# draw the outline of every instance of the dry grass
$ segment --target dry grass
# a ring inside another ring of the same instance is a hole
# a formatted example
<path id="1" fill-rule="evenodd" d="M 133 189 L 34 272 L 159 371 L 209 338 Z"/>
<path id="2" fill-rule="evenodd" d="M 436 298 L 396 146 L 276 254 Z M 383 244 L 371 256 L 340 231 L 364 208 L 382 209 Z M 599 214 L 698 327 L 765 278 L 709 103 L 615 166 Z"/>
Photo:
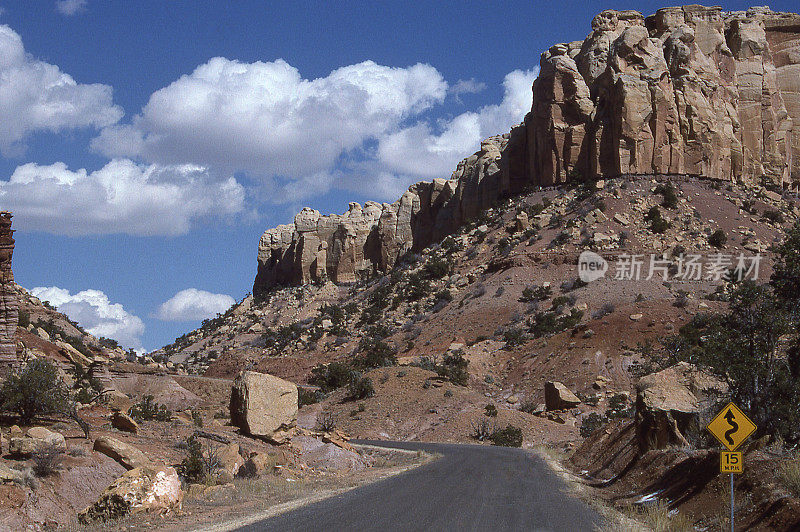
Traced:
<path id="1" fill-rule="evenodd" d="M 781 467 L 779 477 L 784 487 L 795 497 L 800 497 L 800 457 L 795 456 L 785 461 Z"/>
<path id="2" fill-rule="evenodd" d="M 636 520 L 655 532 L 689 532 L 695 530 L 693 523 L 689 516 L 669 509 L 669 505 L 665 501 L 660 501 L 653 505 L 631 509 L 629 516 Z"/>

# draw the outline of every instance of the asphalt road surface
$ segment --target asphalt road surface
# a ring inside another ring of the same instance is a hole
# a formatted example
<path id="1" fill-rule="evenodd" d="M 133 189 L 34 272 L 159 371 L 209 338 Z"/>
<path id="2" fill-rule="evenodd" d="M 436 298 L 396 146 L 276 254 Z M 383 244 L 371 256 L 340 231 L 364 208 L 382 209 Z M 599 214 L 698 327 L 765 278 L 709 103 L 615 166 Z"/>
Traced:
<path id="1" fill-rule="evenodd" d="M 406 472 L 238 529 L 242 531 L 434 531 L 446 530 L 469 531 L 593 531 L 598 529 L 602 520 L 600 515 L 579 500 L 565 493 L 566 486 L 538 456 L 520 449 L 484 446 L 396 442 L 352 441 L 386 447 L 426 451 L 443 455 L 439 459 Z"/>

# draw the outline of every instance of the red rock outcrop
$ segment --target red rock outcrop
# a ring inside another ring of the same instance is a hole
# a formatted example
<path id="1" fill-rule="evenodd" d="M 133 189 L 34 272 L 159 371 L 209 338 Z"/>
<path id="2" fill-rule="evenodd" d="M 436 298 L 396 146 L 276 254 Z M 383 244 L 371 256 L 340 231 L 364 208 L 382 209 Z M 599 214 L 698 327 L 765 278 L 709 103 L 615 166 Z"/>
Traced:
<path id="1" fill-rule="evenodd" d="M 573 173 L 605 177 L 626 174 L 677 174 L 753 182 L 763 177 L 776 184 L 796 187 L 800 180 L 800 15 L 770 12 L 767 8 L 753 8 L 745 12 L 723 13 L 720 7 L 691 6 L 663 8 L 646 18 L 636 11 L 605 11 L 594 17 L 591 33 L 584 41 L 555 45 L 541 56 L 539 76 L 534 85 L 532 112 L 526 117 L 528 177 L 533 184 L 548 185 L 568 181 Z"/>
<path id="2" fill-rule="evenodd" d="M 12 214 L 8 212 L 0 212 L 0 364 L 6 365 L 15 363 L 17 347 L 15 336 L 18 323 L 18 304 L 15 291 L 11 288 L 14 280 L 11 266 L 14 247 L 13 231 L 11 227 L 12 221 Z"/>

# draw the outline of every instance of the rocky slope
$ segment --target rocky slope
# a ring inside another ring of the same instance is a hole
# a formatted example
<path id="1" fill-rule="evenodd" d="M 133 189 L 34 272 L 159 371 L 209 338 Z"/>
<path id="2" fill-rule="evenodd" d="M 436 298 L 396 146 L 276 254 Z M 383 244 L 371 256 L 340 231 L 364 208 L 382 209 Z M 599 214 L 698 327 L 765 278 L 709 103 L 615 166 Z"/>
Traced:
<path id="1" fill-rule="evenodd" d="M 391 269 L 403 252 L 420 250 L 452 232 L 500 199 L 532 187 L 564 183 L 580 176 L 597 178 L 624 175 L 671 175 L 696 176 L 753 184 L 764 180 L 777 187 L 798 187 L 800 176 L 800 15 L 770 12 L 766 7 L 727 13 L 716 7 L 688 6 L 661 9 L 648 18 L 635 11 L 604 11 L 594 18 L 590 35 L 583 41 L 553 45 L 540 59 L 541 72 L 534 84 L 532 108 L 522 123 L 507 134 L 484 140 L 479 151 L 460 163 L 450 179 L 416 183 L 394 203 L 351 204 L 347 214 L 325 216 L 306 208 L 289 224 L 265 231 L 258 246 L 258 270 L 253 291 L 258 297 L 276 285 L 295 285 L 328 280 L 344 283 Z"/>

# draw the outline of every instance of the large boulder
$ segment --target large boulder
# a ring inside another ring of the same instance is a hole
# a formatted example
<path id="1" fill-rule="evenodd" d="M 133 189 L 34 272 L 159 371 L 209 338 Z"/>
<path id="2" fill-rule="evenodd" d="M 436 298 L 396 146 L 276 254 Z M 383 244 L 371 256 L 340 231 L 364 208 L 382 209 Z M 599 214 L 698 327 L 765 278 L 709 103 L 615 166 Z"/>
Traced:
<path id="1" fill-rule="evenodd" d="M 116 461 L 129 470 L 144 467 L 152 467 L 153 465 L 151 461 L 142 451 L 131 445 L 111 437 L 107 436 L 101 436 L 96 439 L 93 446 L 94 450 L 108 456 Z"/>
<path id="2" fill-rule="evenodd" d="M 237 375 L 232 387 L 230 402 L 231 422 L 246 434 L 266 439 L 275 443 L 283 443 L 290 438 L 296 425 L 298 408 L 298 395 L 297 388 L 294 384 L 274 376 L 250 371 L 242 371 Z"/>
<path id="3" fill-rule="evenodd" d="M 66 449 L 66 444 L 64 436 L 57 432 L 51 431 L 44 427 L 32 427 L 26 433 L 25 437 L 11 437 L 9 444 L 9 454 L 15 456 L 26 457 L 41 449 L 48 447 L 53 447 L 65 451 Z"/>
<path id="4" fill-rule="evenodd" d="M 641 452 L 673 446 L 688 446 L 687 437 L 691 437 L 701 430 L 700 414 L 710 406 L 708 390 L 724 391 L 724 386 L 719 381 L 700 371 L 694 366 L 685 361 L 664 370 L 643 377 L 637 385 L 636 406 L 636 420 L 637 438 Z"/>
<path id="5" fill-rule="evenodd" d="M 553 381 L 549 381 L 545 383 L 545 402 L 547 411 L 571 409 L 575 407 L 581 403 L 580 399 L 561 382 Z"/>
<path id="6" fill-rule="evenodd" d="M 105 521 L 145 511 L 166 511 L 180 508 L 182 501 L 181 483 L 174 468 L 170 467 L 158 467 L 153 466 L 132 469 L 119 478 L 104 491 L 96 502 L 79 514 L 78 518 L 81 523 L 86 525 L 95 520 Z"/>

